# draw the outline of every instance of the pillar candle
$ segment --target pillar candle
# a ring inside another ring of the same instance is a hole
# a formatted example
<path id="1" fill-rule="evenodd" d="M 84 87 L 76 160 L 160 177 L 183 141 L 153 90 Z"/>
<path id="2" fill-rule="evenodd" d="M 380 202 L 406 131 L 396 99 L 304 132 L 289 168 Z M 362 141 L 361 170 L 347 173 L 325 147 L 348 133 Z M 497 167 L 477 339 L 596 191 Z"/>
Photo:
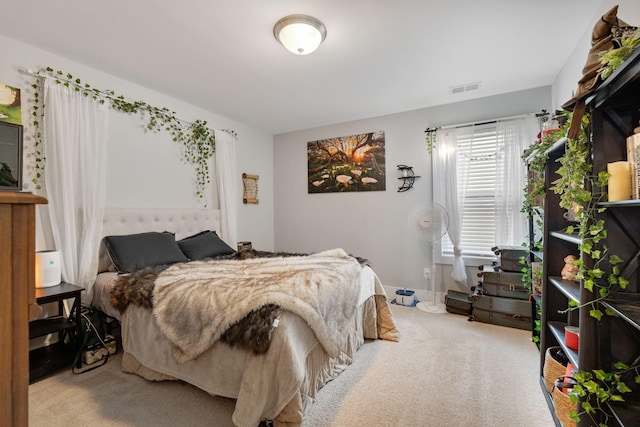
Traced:
<path id="1" fill-rule="evenodd" d="M 631 179 L 630 164 L 626 161 L 620 161 L 607 164 L 607 170 L 610 175 L 608 182 L 608 201 L 614 201 L 627 200 L 631 198 Z"/>

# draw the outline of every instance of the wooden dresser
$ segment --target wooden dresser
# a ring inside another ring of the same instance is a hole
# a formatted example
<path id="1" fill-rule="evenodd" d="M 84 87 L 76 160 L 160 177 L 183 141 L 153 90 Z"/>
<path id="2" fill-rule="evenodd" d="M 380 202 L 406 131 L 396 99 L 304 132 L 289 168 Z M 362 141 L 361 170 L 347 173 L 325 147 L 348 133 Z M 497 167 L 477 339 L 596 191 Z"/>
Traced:
<path id="1" fill-rule="evenodd" d="M 5 426 L 22 427 L 28 424 L 29 342 L 29 327 L 30 313 L 37 313 L 35 301 L 35 204 L 47 204 L 46 198 L 23 192 L 0 192 L 0 378 L 0 425 Z"/>

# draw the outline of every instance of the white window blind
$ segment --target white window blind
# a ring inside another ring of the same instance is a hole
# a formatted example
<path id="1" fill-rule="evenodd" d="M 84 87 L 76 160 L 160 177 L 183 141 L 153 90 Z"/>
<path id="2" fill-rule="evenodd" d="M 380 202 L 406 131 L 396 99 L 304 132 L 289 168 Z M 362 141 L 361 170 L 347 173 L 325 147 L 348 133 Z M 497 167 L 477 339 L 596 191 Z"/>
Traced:
<path id="1" fill-rule="evenodd" d="M 458 157 L 458 165 L 466 160 L 469 168 L 458 168 L 458 183 L 467 181 L 466 191 L 462 200 L 463 218 L 461 229 L 461 246 L 463 250 L 463 256 L 488 257 L 495 257 L 491 250 L 495 243 L 496 225 L 495 206 L 496 202 L 495 189 L 496 176 L 498 168 L 497 159 L 498 148 L 497 144 L 496 123 L 469 126 L 468 132 L 459 132 L 457 137 Z M 442 255 L 453 256 L 453 247 L 447 235 L 442 241 Z"/>

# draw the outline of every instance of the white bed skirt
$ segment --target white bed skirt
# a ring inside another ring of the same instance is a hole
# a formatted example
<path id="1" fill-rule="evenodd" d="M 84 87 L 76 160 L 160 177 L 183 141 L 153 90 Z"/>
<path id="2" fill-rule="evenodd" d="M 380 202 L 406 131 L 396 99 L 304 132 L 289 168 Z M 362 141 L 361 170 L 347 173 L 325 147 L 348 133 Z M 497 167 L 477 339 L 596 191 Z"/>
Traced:
<path id="1" fill-rule="evenodd" d="M 346 368 L 352 361 L 357 350 L 364 342 L 364 338 L 377 339 L 375 296 L 371 296 L 360 306 L 351 329 L 345 346 L 337 357 L 330 359 L 311 330 L 301 318 L 289 312 L 284 312 L 274 333 L 270 349 L 265 355 L 255 356 L 247 351 L 233 348 L 220 342 L 196 359 L 185 363 L 178 363 L 172 358 L 171 343 L 159 330 L 150 310 L 131 305 L 122 316 L 122 334 L 124 353 L 122 363 L 123 371 L 137 374 L 149 380 L 158 381 L 180 379 L 212 394 L 237 399 L 232 421 L 239 427 L 256 427 L 261 420 L 273 420 L 276 426 L 291 426 L 300 425 L 306 411 L 313 402 L 317 391 Z"/>

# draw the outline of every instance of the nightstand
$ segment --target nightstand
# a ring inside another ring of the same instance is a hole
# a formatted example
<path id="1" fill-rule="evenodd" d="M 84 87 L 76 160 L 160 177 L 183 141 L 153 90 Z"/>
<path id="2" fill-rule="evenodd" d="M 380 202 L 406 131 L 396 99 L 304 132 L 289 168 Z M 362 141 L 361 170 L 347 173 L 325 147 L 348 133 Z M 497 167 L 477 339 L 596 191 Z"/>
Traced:
<path id="1" fill-rule="evenodd" d="M 62 281 L 59 285 L 43 288 L 36 288 L 35 294 L 38 305 L 57 302 L 57 314 L 29 322 L 29 339 L 35 338 L 54 333 L 58 333 L 58 342 L 53 344 L 30 351 L 30 382 L 39 379 L 52 372 L 72 364 L 77 350 L 77 339 L 82 334 L 80 318 L 81 292 L 85 289 Z M 73 299 L 70 317 L 64 315 L 63 301 L 68 299 Z M 65 344 L 65 339 L 68 335 L 70 341 Z"/>

